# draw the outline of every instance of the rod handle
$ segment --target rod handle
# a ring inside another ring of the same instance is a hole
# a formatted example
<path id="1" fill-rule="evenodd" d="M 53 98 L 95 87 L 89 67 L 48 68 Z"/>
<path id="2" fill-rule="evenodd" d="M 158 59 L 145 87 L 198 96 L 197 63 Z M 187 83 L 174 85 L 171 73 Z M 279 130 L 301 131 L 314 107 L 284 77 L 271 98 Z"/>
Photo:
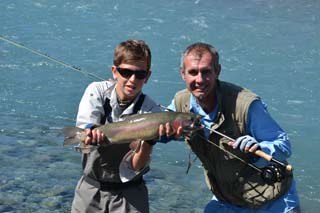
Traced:
<path id="1" fill-rule="evenodd" d="M 270 162 L 274 162 L 281 165 L 285 167 L 286 170 L 290 172 L 294 170 L 293 169 L 292 165 L 289 164 L 287 165 L 283 163 L 273 159 L 271 155 L 267 154 L 264 152 L 260 150 L 257 150 L 253 153 L 256 155 L 260 157 L 265 159 L 266 160 Z"/>

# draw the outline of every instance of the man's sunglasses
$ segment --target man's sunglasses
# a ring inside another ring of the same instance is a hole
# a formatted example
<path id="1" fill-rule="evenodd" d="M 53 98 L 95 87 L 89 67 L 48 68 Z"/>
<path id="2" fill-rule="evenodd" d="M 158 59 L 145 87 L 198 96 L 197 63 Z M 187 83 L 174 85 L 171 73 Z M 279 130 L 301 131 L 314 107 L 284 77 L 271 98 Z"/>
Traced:
<path id="1" fill-rule="evenodd" d="M 148 74 L 148 71 L 144 70 L 133 70 L 126 68 L 124 68 L 116 67 L 117 71 L 119 72 L 121 76 L 127 79 L 131 77 L 133 75 L 135 75 L 135 77 L 141 80 L 146 78 Z"/>

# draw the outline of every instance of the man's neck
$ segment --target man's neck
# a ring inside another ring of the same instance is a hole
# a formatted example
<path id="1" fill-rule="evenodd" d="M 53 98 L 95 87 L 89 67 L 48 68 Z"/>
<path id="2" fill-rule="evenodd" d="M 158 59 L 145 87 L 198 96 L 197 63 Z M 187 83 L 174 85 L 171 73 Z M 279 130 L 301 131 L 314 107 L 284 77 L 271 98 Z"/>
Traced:
<path id="1" fill-rule="evenodd" d="M 213 94 L 207 97 L 203 97 L 202 99 L 197 99 L 197 101 L 198 103 L 207 114 L 211 113 L 215 108 L 217 104 L 217 97 L 215 92 L 213 93 L 211 93 Z"/>

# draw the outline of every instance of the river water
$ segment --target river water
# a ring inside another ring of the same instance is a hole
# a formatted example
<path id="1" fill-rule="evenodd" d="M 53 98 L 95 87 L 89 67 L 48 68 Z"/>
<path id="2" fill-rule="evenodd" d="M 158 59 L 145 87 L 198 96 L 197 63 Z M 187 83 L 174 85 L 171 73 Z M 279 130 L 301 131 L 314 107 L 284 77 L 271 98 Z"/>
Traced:
<path id="1" fill-rule="evenodd" d="M 181 51 L 188 45 L 194 42 L 201 41 L 210 43 L 217 48 L 221 56 L 222 71 L 220 79 L 242 85 L 259 94 L 268 105 L 270 113 L 289 134 L 292 144 L 293 154 L 289 161 L 293 166 L 303 212 L 316 212 L 320 205 L 320 176 L 318 162 L 320 145 L 318 137 L 320 122 L 319 104 L 320 56 L 320 2 L 315 0 L 272 0 L 268 1 L 256 0 L 200 0 L 152 1 L 142 0 L 133 1 L 117 0 L 97 1 L 45 0 L 22 1 L 14 0 L 0 0 L 0 35 L 74 66 L 95 74 L 103 78 L 112 78 L 110 68 L 112 64 L 113 49 L 119 42 L 129 39 L 144 39 L 150 46 L 153 54 L 152 65 L 152 77 L 143 90 L 161 104 L 168 105 L 175 91 L 184 88 L 178 69 Z M 64 126 L 74 125 L 78 104 L 86 86 L 95 79 L 54 62 L 48 60 L 27 50 L 0 40 L 0 212 L 69 212 L 76 183 L 81 175 L 80 155 L 71 148 L 62 148 L 63 136 L 60 131 Z M 192 166 L 190 172 L 186 174 L 189 151 L 184 143 L 173 142 L 166 145 L 160 143 L 155 147 L 150 171 L 146 177 L 150 195 L 151 212 L 201 212 L 212 196 L 205 185 L 201 166 L 198 159 Z"/>

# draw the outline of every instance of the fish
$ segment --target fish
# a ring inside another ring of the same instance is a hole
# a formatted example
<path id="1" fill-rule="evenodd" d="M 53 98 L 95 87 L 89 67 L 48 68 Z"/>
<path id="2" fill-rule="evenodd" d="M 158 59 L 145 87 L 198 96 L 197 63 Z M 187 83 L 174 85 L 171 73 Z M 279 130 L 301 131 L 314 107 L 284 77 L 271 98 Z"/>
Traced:
<path id="1" fill-rule="evenodd" d="M 179 112 L 165 111 L 163 112 L 159 112 L 139 114 L 132 115 L 128 116 L 123 120 L 118 122 L 110 123 L 96 127 L 95 129 L 99 129 L 102 133 L 103 132 L 107 139 L 111 144 L 129 143 L 133 141 L 138 139 L 143 140 L 157 140 L 159 137 L 159 125 L 162 124 L 170 123 L 171 127 L 176 131 L 180 125 L 183 129 L 183 135 L 199 130 L 203 128 L 200 122 L 201 116 L 196 114 L 184 112 Z M 86 137 L 85 130 L 77 127 L 64 127 L 63 131 L 65 136 L 63 146 L 74 144 L 79 144 L 78 148 L 84 149 L 84 148 L 88 149 L 88 153 L 93 147 L 89 145 L 84 146 L 84 141 Z"/>

